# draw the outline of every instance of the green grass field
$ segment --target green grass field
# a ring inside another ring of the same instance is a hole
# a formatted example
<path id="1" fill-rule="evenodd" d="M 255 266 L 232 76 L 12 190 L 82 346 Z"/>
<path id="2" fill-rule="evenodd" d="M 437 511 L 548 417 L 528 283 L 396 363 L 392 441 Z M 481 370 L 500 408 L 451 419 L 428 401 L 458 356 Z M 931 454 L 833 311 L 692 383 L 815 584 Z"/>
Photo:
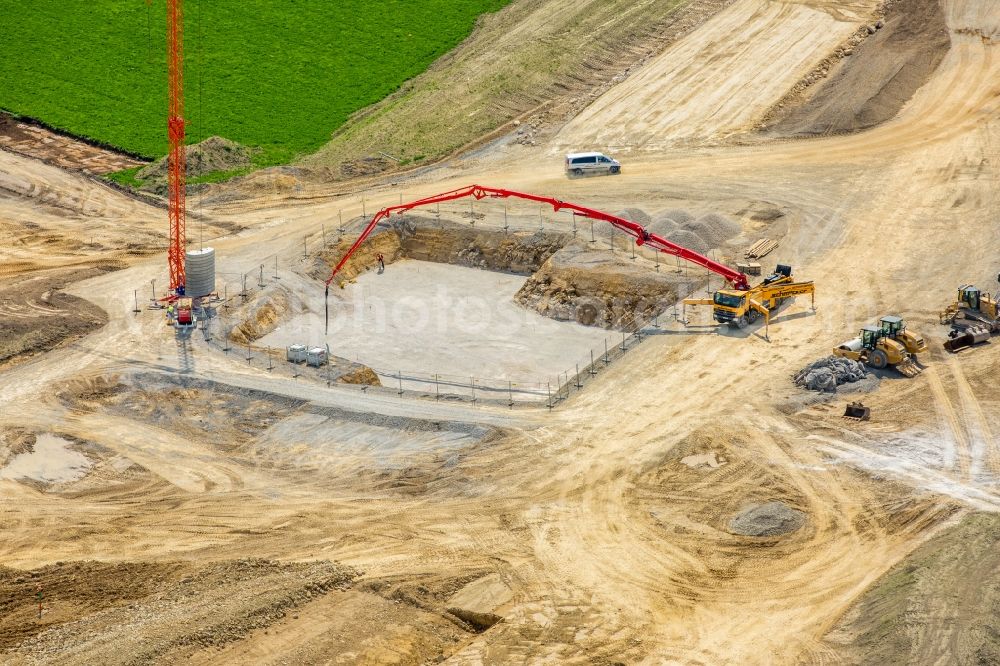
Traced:
<path id="1" fill-rule="evenodd" d="M 352 113 L 387 96 L 467 37 L 480 13 L 497 11 L 510 0 L 271 0 L 186 0 L 185 5 L 185 85 L 189 143 L 215 134 L 260 149 L 255 158 L 256 167 L 286 163 L 321 146 Z M 87 2 L 0 0 L 0 16 L 4 16 L 0 52 L 0 108 L 152 159 L 166 154 L 167 82 L 165 44 L 165 0 L 91 0 Z"/>

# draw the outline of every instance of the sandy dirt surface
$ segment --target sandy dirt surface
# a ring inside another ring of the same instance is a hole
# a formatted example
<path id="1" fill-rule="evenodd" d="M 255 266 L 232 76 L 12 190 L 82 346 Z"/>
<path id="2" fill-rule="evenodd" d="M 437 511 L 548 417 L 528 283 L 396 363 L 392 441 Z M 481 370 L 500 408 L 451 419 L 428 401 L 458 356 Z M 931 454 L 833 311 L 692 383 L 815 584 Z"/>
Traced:
<path id="1" fill-rule="evenodd" d="M 768 0 L 741 0 L 715 16 L 701 30 L 713 36 L 708 40 L 681 40 L 595 102 L 565 126 L 553 141 L 556 147 L 565 151 L 595 149 L 623 152 L 637 149 L 659 150 L 679 142 L 724 137 L 747 127 L 822 57 L 855 29 L 856 25 L 875 2 L 776 2 Z"/>
<path id="2" fill-rule="evenodd" d="M 129 168 L 143 165 L 144 162 L 123 154 L 95 146 L 78 139 L 54 132 L 38 125 L 16 119 L 7 114 L 0 112 L 0 147 L 16 153 L 38 159 L 61 168 L 80 171 L 95 175 L 101 175 Z"/>
<path id="3" fill-rule="evenodd" d="M 717 144 L 753 113 L 723 103 L 735 95 L 767 110 L 822 53 L 867 20 L 868 3 L 744 1 L 722 14 L 673 46 L 689 59 L 664 69 L 664 80 L 689 81 L 685 125 L 642 115 L 666 87 L 638 88 L 631 103 L 620 85 L 586 111 L 592 133 L 607 127 L 634 155 L 619 178 L 566 179 L 554 146 L 509 146 L 475 154 L 399 183 L 355 193 L 331 191 L 308 202 L 270 191 L 254 201 L 224 201 L 211 211 L 220 257 L 251 268 L 275 253 L 304 280 L 315 265 L 303 253 L 303 238 L 367 208 L 478 181 L 552 195 L 611 211 L 628 208 L 738 211 L 755 201 L 789 211 L 775 257 L 818 285 L 817 312 L 800 299 L 780 309 L 769 330 L 718 331 L 701 312 L 688 327 L 672 323 L 611 366 L 556 410 L 512 410 L 316 386 L 242 363 L 194 339 L 180 345 L 155 313 L 131 313 L 131 290 L 165 273 L 162 253 L 65 288 L 107 312 L 108 324 L 84 338 L 4 369 L 0 386 L 0 424 L 23 453 L 26 433 L 76 441 L 95 472 L 52 486 L 2 479 L 0 592 L 22 620 L 0 650 L 5 663 L 131 663 L 151 654 L 200 663 L 347 662 L 749 664 L 850 663 L 863 651 L 871 613 L 905 617 L 907 636 L 884 662 L 951 644 L 974 655 L 986 630 L 962 615 L 974 600 L 964 586 L 956 597 L 938 593 L 931 560 L 915 560 L 917 581 L 891 609 L 876 600 L 913 553 L 971 513 L 1000 509 L 1000 433 L 994 422 L 999 344 L 947 357 L 937 315 L 963 281 L 994 289 L 1000 245 L 995 233 L 1000 177 L 1000 7 L 990 0 L 942 0 L 951 47 L 934 72 L 890 121 L 856 134 L 741 146 Z M 865 400 L 873 409 L 871 422 L 844 421 L 842 398 L 826 400 L 793 387 L 790 377 L 869 321 L 889 311 L 901 312 L 933 347 L 917 379 L 886 379 Z M 95 224 L 108 239 L 166 228 L 163 212 L 0 152 L 0 178 L 43 181 L 56 202 L 75 202 L 61 218 L 46 200 L 26 194 L 0 197 L 0 220 L 18 230 L 35 213 L 72 240 L 74 225 Z M 29 625 L 32 574 L 92 561 L 134 569 L 141 580 L 97 605 L 84 583 L 53 587 L 41 624 Z M 733 533 L 748 508 L 775 505 L 799 527 L 763 537 Z M 43 249 L 7 249 L 3 261 L 42 262 Z M 89 258 L 58 246 L 53 265 Z M 651 141 L 646 126 L 663 127 L 664 142 Z M 92 217 L 80 202 L 99 201 L 103 212 Z M 734 61 L 727 39 L 750 50 Z M 308 587 L 333 579 L 323 595 Z"/>
<path id="4" fill-rule="evenodd" d="M 804 136 L 855 131 L 874 126 L 892 118 L 933 73 L 951 46 L 943 10 L 938 0 L 903 0 L 892 3 L 882 17 L 858 30 L 847 45 L 834 54 L 834 58 L 825 60 L 801 84 L 806 89 L 788 96 L 772 108 L 765 123 L 765 131 L 777 136 L 800 135 Z"/>

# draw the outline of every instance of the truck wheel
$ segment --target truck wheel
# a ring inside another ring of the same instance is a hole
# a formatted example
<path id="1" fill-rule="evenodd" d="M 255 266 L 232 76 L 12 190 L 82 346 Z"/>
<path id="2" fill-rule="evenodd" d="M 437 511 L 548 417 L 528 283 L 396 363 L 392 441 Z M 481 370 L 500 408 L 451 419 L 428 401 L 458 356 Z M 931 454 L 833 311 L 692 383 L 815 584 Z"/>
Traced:
<path id="1" fill-rule="evenodd" d="M 748 311 L 747 316 L 748 323 L 752 324 L 756 322 L 758 318 L 760 313 L 757 311 L 752 309 Z"/>
<path id="2" fill-rule="evenodd" d="M 867 363 L 871 366 L 877 369 L 883 369 L 887 367 L 888 363 L 888 358 L 885 352 L 880 349 L 875 349 L 870 352 Z"/>
<path id="3" fill-rule="evenodd" d="M 737 328 L 741 329 L 745 329 L 749 324 L 747 315 L 743 315 L 737 319 L 735 323 Z"/>

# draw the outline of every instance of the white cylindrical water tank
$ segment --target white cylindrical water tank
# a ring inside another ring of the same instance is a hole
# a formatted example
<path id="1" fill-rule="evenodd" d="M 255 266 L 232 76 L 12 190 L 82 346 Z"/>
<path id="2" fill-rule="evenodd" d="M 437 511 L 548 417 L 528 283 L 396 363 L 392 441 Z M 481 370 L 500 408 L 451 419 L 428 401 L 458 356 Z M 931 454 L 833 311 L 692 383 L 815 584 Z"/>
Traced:
<path id="1" fill-rule="evenodd" d="M 215 291 L 215 253 L 213 248 L 207 247 L 201 250 L 191 250 L 186 252 L 185 263 L 186 280 L 185 289 L 185 295 L 191 297 L 200 297 L 208 295 Z"/>

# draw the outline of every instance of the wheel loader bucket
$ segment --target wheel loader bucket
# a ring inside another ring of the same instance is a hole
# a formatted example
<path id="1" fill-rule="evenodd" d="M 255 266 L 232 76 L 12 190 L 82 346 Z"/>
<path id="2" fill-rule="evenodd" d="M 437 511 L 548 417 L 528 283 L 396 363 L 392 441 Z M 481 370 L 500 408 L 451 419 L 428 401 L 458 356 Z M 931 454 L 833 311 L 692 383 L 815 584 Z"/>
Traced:
<path id="1" fill-rule="evenodd" d="M 860 402 L 850 402 L 845 409 L 844 417 L 861 421 L 866 421 L 870 419 L 870 408 L 865 406 Z"/>
<path id="2" fill-rule="evenodd" d="M 910 378 L 915 377 L 922 372 L 922 368 L 914 362 L 912 358 L 910 358 L 898 364 L 895 367 L 897 371 L 904 376 Z"/>

